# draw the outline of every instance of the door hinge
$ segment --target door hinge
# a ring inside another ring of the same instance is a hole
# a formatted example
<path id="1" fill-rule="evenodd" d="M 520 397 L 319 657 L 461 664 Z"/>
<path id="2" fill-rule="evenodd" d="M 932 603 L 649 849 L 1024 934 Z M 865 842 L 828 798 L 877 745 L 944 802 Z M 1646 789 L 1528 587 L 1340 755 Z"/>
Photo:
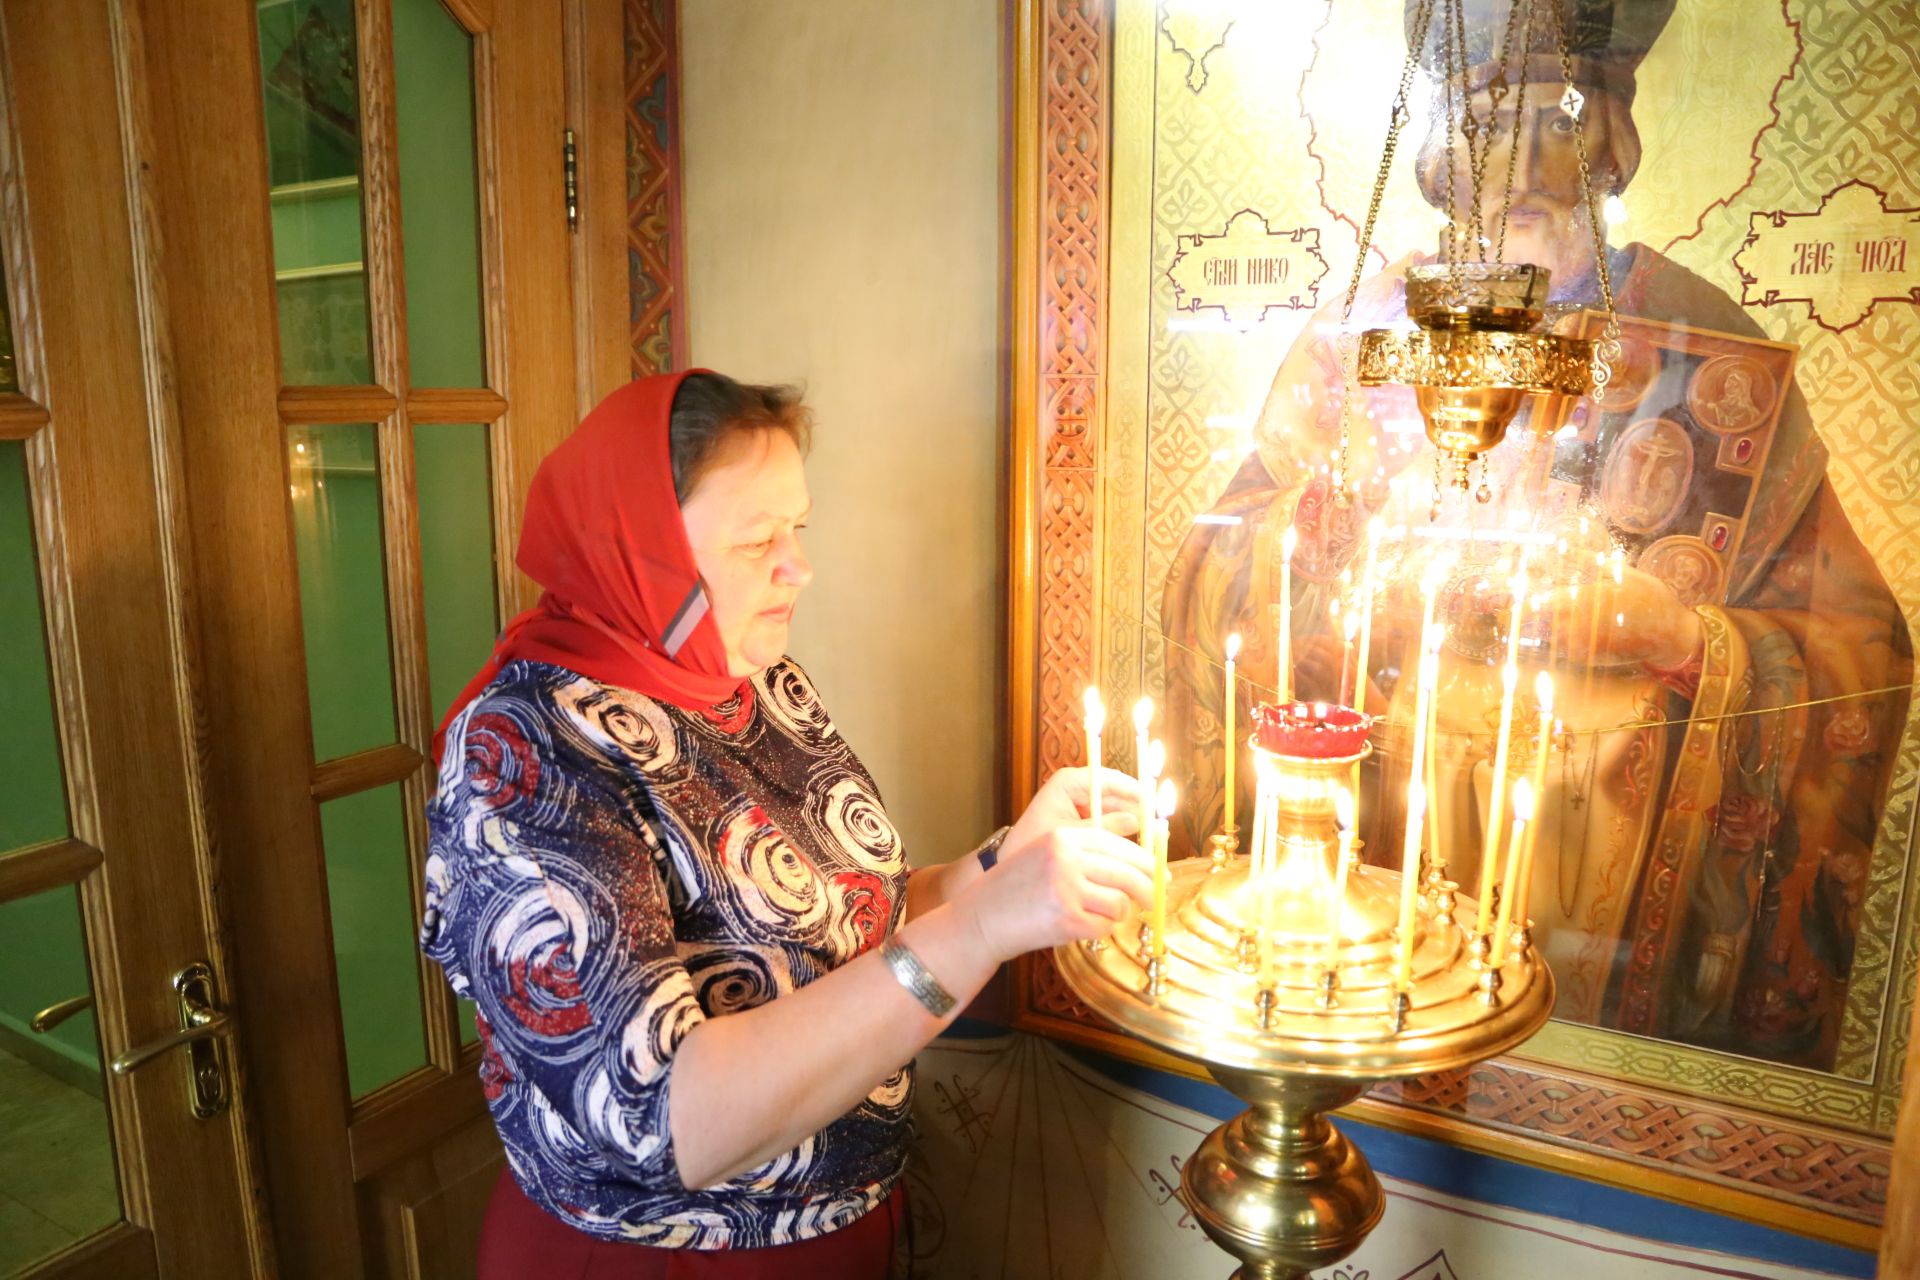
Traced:
<path id="1" fill-rule="evenodd" d="M 569 128 L 564 130 L 564 189 L 567 221 L 570 231 L 578 231 L 578 172 L 576 143 L 574 131 Z"/>

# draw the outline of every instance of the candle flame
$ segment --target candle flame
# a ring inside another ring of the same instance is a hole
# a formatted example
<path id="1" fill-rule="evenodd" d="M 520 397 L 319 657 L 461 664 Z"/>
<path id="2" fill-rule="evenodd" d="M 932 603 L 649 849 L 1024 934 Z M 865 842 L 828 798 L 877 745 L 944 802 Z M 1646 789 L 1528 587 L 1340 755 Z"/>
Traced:
<path id="1" fill-rule="evenodd" d="M 1531 783 L 1527 778 L 1520 778 L 1513 783 L 1513 814 L 1517 822 L 1530 822 L 1534 816 L 1535 800 Z"/>
<path id="2" fill-rule="evenodd" d="M 1356 806 L 1352 791 L 1348 788 L 1342 787 L 1335 790 L 1334 797 L 1335 818 L 1338 828 L 1344 832 L 1349 832 L 1354 828 L 1356 820 Z"/>
<path id="3" fill-rule="evenodd" d="M 1085 691 L 1083 700 L 1084 702 L 1086 726 L 1089 731 L 1097 733 L 1105 726 L 1105 710 L 1098 686 L 1089 686 Z"/>
<path id="4" fill-rule="evenodd" d="M 1173 782 L 1169 779 L 1161 782 L 1157 791 L 1156 804 L 1156 815 L 1163 819 L 1170 818 L 1177 808 L 1177 790 Z"/>
<path id="5" fill-rule="evenodd" d="M 1281 553 L 1283 558 L 1290 561 L 1296 549 L 1298 538 L 1297 531 L 1294 526 L 1289 525 L 1282 537 Z"/>
<path id="6" fill-rule="evenodd" d="M 1613 553 L 1611 565 L 1613 580 L 1616 586 L 1624 584 L 1624 553 L 1617 548 Z"/>
<path id="7" fill-rule="evenodd" d="M 1154 705 L 1151 697 L 1142 697 L 1135 705 L 1133 712 L 1133 721 L 1137 732 L 1144 734 L 1151 723 L 1154 711 Z"/>
<path id="8" fill-rule="evenodd" d="M 1554 698 L 1554 682 L 1550 673 L 1543 671 L 1536 677 L 1535 688 L 1536 698 L 1543 718 L 1550 716 L 1552 711 Z"/>
<path id="9" fill-rule="evenodd" d="M 1345 615 L 1344 626 L 1345 639 L 1351 643 L 1356 637 L 1360 626 L 1360 616 L 1358 610 L 1350 611 Z"/>
<path id="10" fill-rule="evenodd" d="M 1367 527 L 1368 537 L 1377 543 L 1381 538 L 1385 527 L 1383 518 L 1377 514 L 1369 518 Z"/>
<path id="11" fill-rule="evenodd" d="M 1226 657 L 1229 662 L 1237 660 L 1242 644 L 1241 636 L 1237 632 L 1230 635 L 1227 639 L 1225 649 Z"/>

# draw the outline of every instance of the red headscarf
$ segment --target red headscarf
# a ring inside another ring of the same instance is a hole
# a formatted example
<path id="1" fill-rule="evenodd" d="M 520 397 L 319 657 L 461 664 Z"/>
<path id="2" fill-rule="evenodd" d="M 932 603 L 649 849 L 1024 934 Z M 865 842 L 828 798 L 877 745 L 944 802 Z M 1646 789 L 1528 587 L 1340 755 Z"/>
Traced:
<path id="1" fill-rule="evenodd" d="M 545 458 L 530 485 L 516 562 L 544 591 L 535 607 L 513 619 L 502 632 L 492 656 L 449 708 L 433 739 L 435 761 L 441 757 L 448 724 L 514 659 L 538 660 L 690 709 L 705 709 L 733 697 L 745 681 L 729 674 L 726 652 L 692 555 L 673 484 L 668 419 L 675 394 L 685 376 L 701 369 L 634 380 L 606 397 L 571 436 Z"/>

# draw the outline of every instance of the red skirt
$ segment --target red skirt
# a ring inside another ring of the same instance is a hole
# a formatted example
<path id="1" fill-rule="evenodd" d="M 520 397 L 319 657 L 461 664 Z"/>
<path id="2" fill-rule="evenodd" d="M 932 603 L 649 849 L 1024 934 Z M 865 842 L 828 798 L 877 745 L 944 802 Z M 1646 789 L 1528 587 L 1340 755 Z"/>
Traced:
<path id="1" fill-rule="evenodd" d="M 888 1199 L 851 1224 L 826 1235 L 784 1246 L 713 1250 L 674 1249 L 598 1239 L 563 1222 L 536 1206 L 506 1168 L 496 1183 L 482 1223 L 476 1280 L 815 1280 L 888 1280 L 896 1245 L 906 1234 L 905 1179 L 897 1184 Z"/>

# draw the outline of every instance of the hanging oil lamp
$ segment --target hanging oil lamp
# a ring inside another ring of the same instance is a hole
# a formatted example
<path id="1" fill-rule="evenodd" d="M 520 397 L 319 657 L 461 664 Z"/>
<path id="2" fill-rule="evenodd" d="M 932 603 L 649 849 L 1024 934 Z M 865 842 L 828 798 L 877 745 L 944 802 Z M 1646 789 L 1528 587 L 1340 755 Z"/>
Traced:
<path id="1" fill-rule="evenodd" d="M 1532 45 L 1536 0 L 1515 0 L 1483 116 L 1475 114 L 1466 40 L 1455 6 L 1439 3 L 1446 102 L 1459 108 L 1447 121 L 1447 222 L 1440 263 L 1408 270 L 1405 302 L 1412 329 L 1375 328 L 1341 340 L 1346 384 L 1334 481 L 1341 501 L 1348 499 L 1350 418 L 1355 386 L 1403 385 L 1412 388 L 1428 440 L 1435 446 L 1434 517 L 1438 515 L 1443 482 L 1464 493 L 1471 487 L 1473 466 L 1481 465 L 1478 501 L 1490 501 L 1484 455 L 1499 444 L 1522 407 L 1529 407 L 1527 422 L 1537 436 L 1552 435 L 1568 421 L 1581 396 L 1602 397 L 1619 341 L 1609 270 L 1590 178 L 1583 127 L 1584 96 L 1574 87 L 1565 30 L 1558 32 L 1566 90 L 1558 105 L 1573 123 L 1583 201 L 1592 228 L 1594 256 L 1607 319 L 1599 341 L 1542 331 L 1551 276 L 1543 266 L 1501 261 L 1519 138 L 1510 146 L 1500 213 L 1489 227 L 1481 206 L 1482 185 L 1493 145 L 1501 132 L 1500 107 L 1511 88 L 1506 73 L 1516 31 L 1524 28 L 1522 50 Z M 1409 55 L 1399 86 L 1341 320 L 1349 325 L 1401 128 L 1413 118 L 1408 104 L 1418 52 L 1426 42 L 1436 6 L 1431 2 L 1419 5 L 1409 26 Z M 1452 179 L 1456 135 L 1460 139 L 1472 201 L 1463 215 Z M 1513 130 L 1524 127 L 1527 81 L 1523 75 L 1516 91 Z"/>
<path id="2" fill-rule="evenodd" d="M 1371 329 L 1360 335 L 1355 379 L 1361 386 L 1406 385 L 1413 389 L 1428 439 L 1452 466 L 1451 484 L 1462 492 L 1470 487 L 1472 466 L 1503 439 L 1509 425 L 1530 397 L 1538 406 L 1529 419 L 1536 427 L 1563 422 L 1579 397 L 1593 390 L 1594 341 L 1540 331 L 1550 273 L 1531 264 L 1475 263 L 1411 268 L 1407 281 L 1407 310 L 1417 329 Z"/>

